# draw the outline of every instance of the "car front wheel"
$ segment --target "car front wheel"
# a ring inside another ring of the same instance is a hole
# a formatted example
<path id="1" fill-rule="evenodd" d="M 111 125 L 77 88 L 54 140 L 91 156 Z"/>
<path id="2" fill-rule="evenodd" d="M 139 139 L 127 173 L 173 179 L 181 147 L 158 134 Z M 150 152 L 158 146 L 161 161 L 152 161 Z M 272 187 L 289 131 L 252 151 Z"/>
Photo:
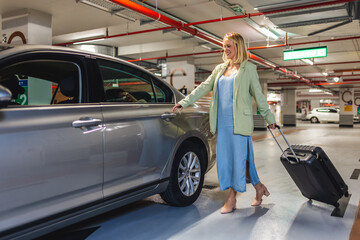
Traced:
<path id="1" fill-rule="evenodd" d="M 198 197 L 201 191 L 203 184 L 204 180 L 205 168 L 205 159 L 198 145 L 194 144 L 195 143 L 185 142 L 180 148 L 176 154 L 174 159 L 170 177 L 169 184 L 165 192 L 161 193 L 161 198 L 169 204 L 175 206 L 187 206 L 193 203 Z"/>
<path id="2" fill-rule="evenodd" d="M 318 118 L 314 117 L 313 117 L 310 119 L 311 123 L 318 123 L 319 122 Z"/>

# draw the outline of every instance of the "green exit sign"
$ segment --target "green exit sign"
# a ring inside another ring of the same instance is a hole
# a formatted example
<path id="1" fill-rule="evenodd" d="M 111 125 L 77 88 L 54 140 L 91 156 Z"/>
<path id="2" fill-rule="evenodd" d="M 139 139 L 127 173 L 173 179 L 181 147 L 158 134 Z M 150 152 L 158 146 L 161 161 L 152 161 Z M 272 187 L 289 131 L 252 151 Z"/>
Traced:
<path id="1" fill-rule="evenodd" d="M 293 50 L 283 51 L 283 59 L 284 61 L 300 59 L 313 58 L 326 57 L 327 55 L 327 47 L 325 46 L 321 47 L 307 48 L 300 49 L 297 49 Z"/>

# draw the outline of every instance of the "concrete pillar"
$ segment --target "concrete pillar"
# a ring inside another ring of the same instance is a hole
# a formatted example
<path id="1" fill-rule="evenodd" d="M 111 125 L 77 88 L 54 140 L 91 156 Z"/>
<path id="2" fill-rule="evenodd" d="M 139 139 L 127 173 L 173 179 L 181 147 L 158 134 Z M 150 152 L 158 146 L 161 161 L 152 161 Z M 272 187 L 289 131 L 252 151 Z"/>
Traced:
<path id="1" fill-rule="evenodd" d="M 354 101 L 354 89 L 340 89 L 339 99 L 340 103 L 340 112 L 339 127 L 353 127 L 353 121 Z"/>
<path id="2" fill-rule="evenodd" d="M 296 126 L 296 97 L 295 90 L 284 90 L 282 94 L 281 106 L 282 108 L 282 118 L 283 126 Z"/>
<path id="3" fill-rule="evenodd" d="M 6 42 L 13 44 L 39 44 L 52 45 L 52 30 L 51 26 L 52 20 L 52 16 L 46 13 L 41 12 L 36 10 L 28 9 L 24 9 L 13 12 L 7 13 L 2 14 L 2 34 L 5 34 Z"/>
<path id="4" fill-rule="evenodd" d="M 320 100 L 318 99 L 312 99 L 310 100 L 311 110 L 315 108 L 320 107 Z"/>
<path id="5" fill-rule="evenodd" d="M 166 81 L 168 82 L 177 89 L 183 89 L 180 91 L 185 94 L 189 93 L 194 89 L 195 83 L 195 66 L 192 64 L 190 64 L 186 61 L 179 61 L 177 62 L 167 62 L 166 65 L 167 72 Z"/>
<path id="6" fill-rule="evenodd" d="M 254 129 L 257 130 L 267 130 L 267 124 L 265 120 L 262 116 L 258 110 L 255 100 L 253 98 L 252 107 L 253 113 Z M 267 98 L 267 80 L 265 80 L 261 79 L 260 82 L 263 94 L 264 94 L 265 98 Z"/>
<path id="7" fill-rule="evenodd" d="M 33 44 L 52 45 L 52 30 L 51 26 L 52 22 L 52 16 L 46 13 L 30 9 L 24 9 L 13 12 L 2 14 L 2 36 L 4 42 L 18 45 L 27 44 Z M 36 78 L 30 77 L 28 79 L 19 79 L 19 84 L 25 88 L 25 93 L 19 96 L 18 97 L 17 102 L 21 102 L 22 105 L 35 105 L 43 102 L 43 99 L 51 99 L 52 89 L 51 83 Z"/>

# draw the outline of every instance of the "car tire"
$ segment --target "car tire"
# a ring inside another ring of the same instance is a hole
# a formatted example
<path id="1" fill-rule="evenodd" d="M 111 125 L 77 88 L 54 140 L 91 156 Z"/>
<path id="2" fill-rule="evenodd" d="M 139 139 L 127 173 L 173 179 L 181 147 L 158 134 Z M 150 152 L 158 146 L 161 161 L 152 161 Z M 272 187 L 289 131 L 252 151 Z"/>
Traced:
<path id="1" fill-rule="evenodd" d="M 310 122 L 313 123 L 318 123 L 319 121 L 317 117 L 311 117 Z"/>
<path id="2" fill-rule="evenodd" d="M 180 207 L 187 206 L 191 204 L 196 201 L 199 196 L 203 186 L 205 170 L 205 156 L 203 155 L 199 145 L 195 144 L 191 142 L 185 142 L 179 149 L 176 154 L 173 163 L 169 183 L 165 192 L 160 194 L 164 201 L 171 205 Z"/>

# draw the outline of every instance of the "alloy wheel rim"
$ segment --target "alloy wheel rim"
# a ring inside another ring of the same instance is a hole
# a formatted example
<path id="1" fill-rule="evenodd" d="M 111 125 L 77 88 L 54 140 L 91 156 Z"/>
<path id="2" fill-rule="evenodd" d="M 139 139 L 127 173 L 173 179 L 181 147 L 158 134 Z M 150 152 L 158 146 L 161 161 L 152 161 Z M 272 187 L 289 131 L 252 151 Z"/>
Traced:
<path id="1" fill-rule="evenodd" d="M 197 155 L 193 152 L 188 152 L 181 158 L 180 163 L 178 169 L 178 182 L 181 192 L 186 196 L 190 196 L 194 194 L 198 188 L 200 182 L 201 176 L 201 168 L 200 161 Z"/>

